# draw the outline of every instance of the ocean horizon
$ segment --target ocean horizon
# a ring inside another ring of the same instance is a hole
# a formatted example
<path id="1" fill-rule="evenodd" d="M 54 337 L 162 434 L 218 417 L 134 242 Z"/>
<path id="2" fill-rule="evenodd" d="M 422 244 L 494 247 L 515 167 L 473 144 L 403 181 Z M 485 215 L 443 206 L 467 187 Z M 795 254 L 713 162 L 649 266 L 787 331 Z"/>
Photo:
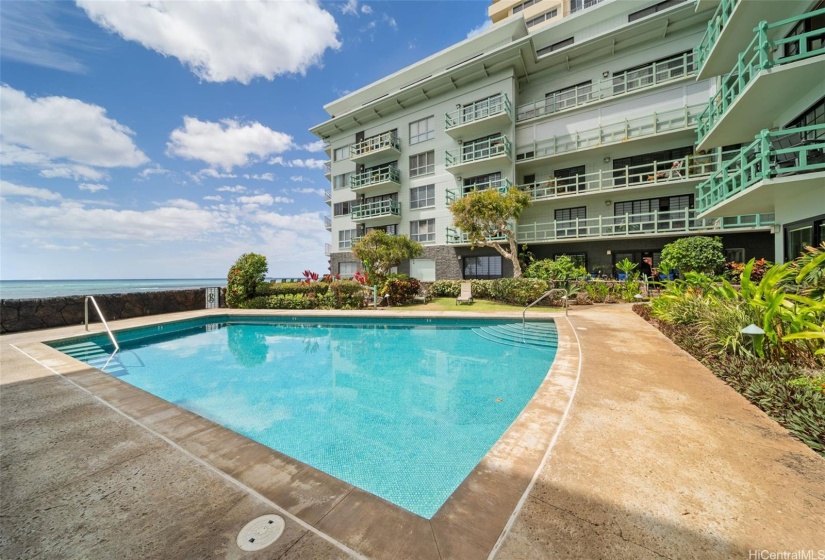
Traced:
<path id="1" fill-rule="evenodd" d="M 32 299 L 54 297 L 95 295 L 121 293 L 133 293 L 204 288 L 209 287 L 226 287 L 226 278 L 191 278 L 189 279 L 103 279 L 41 280 L 0 280 L 0 299 Z"/>

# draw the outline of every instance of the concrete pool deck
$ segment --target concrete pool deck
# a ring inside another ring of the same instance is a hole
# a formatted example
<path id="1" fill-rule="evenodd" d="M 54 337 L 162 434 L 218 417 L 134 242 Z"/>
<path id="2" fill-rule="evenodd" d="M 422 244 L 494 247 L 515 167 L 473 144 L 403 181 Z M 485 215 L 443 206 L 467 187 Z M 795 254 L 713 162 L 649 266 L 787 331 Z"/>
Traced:
<path id="1" fill-rule="evenodd" d="M 39 341 L 83 334 L 82 326 L 0 336 L 0 558 L 58 557 L 63 558 L 488 558 L 749 558 L 750 551 L 825 551 L 825 460 L 811 451 L 623 305 L 571 309 L 569 322 L 557 315 L 564 350 L 529 407 L 432 520 L 424 520 L 368 494 L 56 353 Z M 257 553 L 243 553 L 235 544 L 236 534 L 247 521 L 266 512 L 285 516 L 286 532 L 277 543 Z M 208 314 L 200 312 L 117 321 L 114 329 Z"/>

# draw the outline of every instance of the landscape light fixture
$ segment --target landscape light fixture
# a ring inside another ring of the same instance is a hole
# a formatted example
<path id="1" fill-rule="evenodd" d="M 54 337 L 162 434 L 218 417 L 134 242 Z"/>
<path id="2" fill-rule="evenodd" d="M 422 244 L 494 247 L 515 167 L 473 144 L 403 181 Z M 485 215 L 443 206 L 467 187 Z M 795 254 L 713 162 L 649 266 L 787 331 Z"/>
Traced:
<path id="1" fill-rule="evenodd" d="M 753 346 L 755 352 L 761 356 L 762 354 L 762 343 L 765 333 L 763 329 L 752 323 L 746 327 L 740 330 L 740 333 L 749 337 Z"/>

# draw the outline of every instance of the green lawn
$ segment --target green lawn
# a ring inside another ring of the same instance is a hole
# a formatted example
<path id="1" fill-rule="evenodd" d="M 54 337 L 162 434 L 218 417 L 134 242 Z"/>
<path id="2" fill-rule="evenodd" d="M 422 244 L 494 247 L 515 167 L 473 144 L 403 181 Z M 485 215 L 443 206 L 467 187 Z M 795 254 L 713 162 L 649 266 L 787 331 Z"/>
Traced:
<path id="1" fill-rule="evenodd" d="M 404 309 L 419 311 L 454 311 L 477 312 L 522 312 L 525 306 L 518 306 L 505 304 L 486 300 L 476 300 L 471 304 L 463 304 L 456 305 L 456 298 L 435 298 L 426 304 L 416 304 L 404 307 Z M 562 311 L 562 308 L 550 307 L 541 307 L 535 306 L 530 309 L 530 312 L 555 312 Z"/>

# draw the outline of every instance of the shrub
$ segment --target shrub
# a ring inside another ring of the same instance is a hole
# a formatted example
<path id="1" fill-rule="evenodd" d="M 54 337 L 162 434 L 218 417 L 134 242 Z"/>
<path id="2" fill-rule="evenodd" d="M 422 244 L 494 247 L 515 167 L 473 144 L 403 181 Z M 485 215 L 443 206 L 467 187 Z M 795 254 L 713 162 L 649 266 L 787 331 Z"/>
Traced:
<path id="1" fill-rule="evenodd" d="M 229 307 L 239 307 L 241 303 L 258 295 L 256 291 L 257 287 L 263 283 L 268 267 L 265 256 L 253 253 L 247 253 L 242 255 L 230 269 L 228 273 L 227 280 L 226 302 Z"/>
<path id="2" fill-rule="evenodd" d="M 555 259 L 545 259 L 532 262 L 525 271 L 524 278 L 535 278 L 547 281 L 569 280 L 578 279 L 588 275 L 585 268 L 577 265 L 572 259 L 565 255 L 561 255 Z"/>
<path id="3" fill-rule="evenodd" d="M 498 301 L 518 305 L 527 305 L 540 297 L 547 289 L 547 282 L 542 280 L 531 278 L 501 278 L 493 281 L 489 287 L 491 298 Z"/>
<path id="4" fill-rule="evenodd" d="M 275 295 L 266 297 L 266 309 L 313 309 L 317 308 L 319 302 L 318 298 L 312 297 L 302 294 L 286 294 L 282 295 Z"/>
<path id="5" fill-rule="evenodd" d="M 258 294 L 271 296 L 280 295 L 292 295 L 303 294 L 323 295 L 328 291 L 330 284 L 323 282 L 306 283 L 304 282 L 295 282 L 283 283 L 272 282 L 268 283 L 263 283 L 258 289 Z"/>
<path id="6" fill-rule="evenodd" d="M 358 281 L 344 280 L 330 284 L 327 297 L 331 298 L 328 303 L 332 308 L 339 309 L 361 309 L 364 305 L 364 288 Z"/>
<path id="7" fill-rule="evenodd" d="M 733 283 L 738 284 L 745 269 L 747 263 L 725 262 L 722 274 L 723 278 Z M 750 279 L 753 282 L 759 282 L 764 276 L 767 270 L 773 266 L 773 263 L 764 259 L 760 259 L 754 262 L 754 266 L 751 270 Z"/>
<path id="8" fill-rule="evenodd" d="M 610 284 L 600 281 L 592 281 L 584 284 L 584 289 L 592 301 L 598 303 L 604 302 L 610 292 Z"/>
<path id="9" fill-rule="evenodd" d="M 456 298 L 460 293 L 461 280 L 437 280 L 430 285 L 429 292 L 433 297 L 447 297 Z"/>
<path id="10" fill-rule="evenodd" d="M 713 275 L 722 267 L 725 262 L 723 247 L 720 237 L 693 236 L 681 238 L 663 247 L 660 260 L 668 263 L 683 273 L 691 271 L 699 272 L 708 275 Z"/>
<path id="11" fill-rule="evenodd" d="M 414 296 L 420 291 L 420 281 L 414 278 L 391 278 L 385 282 L 382 292 L 382 296 L 389 296 L 388 301 L 389 305 L 404 305 L 412 303 Z"/>

